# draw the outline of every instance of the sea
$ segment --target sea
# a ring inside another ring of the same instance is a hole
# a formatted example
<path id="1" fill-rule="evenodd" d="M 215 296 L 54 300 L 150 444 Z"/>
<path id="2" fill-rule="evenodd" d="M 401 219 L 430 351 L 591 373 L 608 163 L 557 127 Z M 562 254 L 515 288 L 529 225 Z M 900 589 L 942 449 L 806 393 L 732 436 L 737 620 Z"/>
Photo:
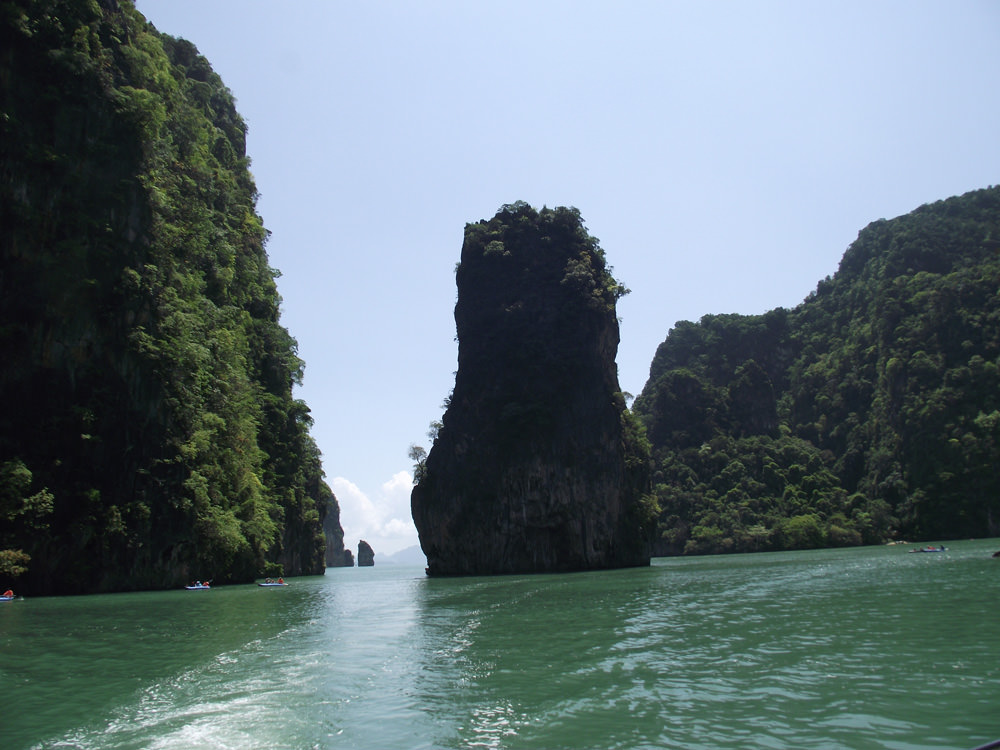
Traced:
<path id="1" fill-rule="evenodd" d="M 141 749 L 354 748 L 369 750 L 460 748 L 622 749 L 699 748 L 970 750 L 1000 738 L 1000 558 L 1000 539 L 947 542 L 942 552 L 913 554 L 916 545 L 655 559 L 649 567 L 573 574 L 429 579 L 416 564 L 330 569 L 322 576 L 289 578 L 289 587 L 219 586 L 209 589 L 21 599 L 0 604 L 0 749 Z"/>

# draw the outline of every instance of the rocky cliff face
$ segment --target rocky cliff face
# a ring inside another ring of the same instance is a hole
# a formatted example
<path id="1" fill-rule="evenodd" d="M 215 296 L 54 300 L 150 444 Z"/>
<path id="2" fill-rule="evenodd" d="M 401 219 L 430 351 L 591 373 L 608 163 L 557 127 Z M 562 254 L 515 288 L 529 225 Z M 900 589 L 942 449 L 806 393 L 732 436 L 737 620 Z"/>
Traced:
<path id="1" fill-rule="evenodd" d="M 459 364 L 454 390 L 434 445 L 421 468 L 411 498 L 412 512 L 431 576 L 581 570 L 649 564 L 643 494 L 648 485 L 648 466 L 642 455 L 642 438 L 635 439 L 618 385 L 615 359 L 619 337 L 615 303 L 625 290 L 612 278 L 596 240 L 588 235 L 575 208 L 536 211 L 524 203 L 504 206 L 492 220 L 467 226 L 457 278 L 458 296 L 455 312 L 459 345 Z"/>
<path id="2" fill-rule="evenodd" d="M 357 562 L 359 567 L 374 566 L 374 552 L 372 548 L 365 540 L 360 540 L 358 546 Z"/>
<path id="3" fill-rule="evenodd" d="M 354 557 L 352 551 L 344 548 L 344 533 L 340 521 L 340 509 L 335 497 L 331 497 L 323 523 L 323 528 L 325 539 L 325 563 L 327 567 L 352 567 L 354 563 Z"/>
<path id="4" fill-rule="evenodd" d="M 0 17 L 0 369 L 0 586 L 13 585 L 28 596 L 175 587 L 197 578 L 242 583 L 278 569 L 286 576 L 324 572 L 323 514 L 337 503 L 324 481 L 320 453 L 309 432 L 308 408 L 291 393 L 304 371 L 294 340 L 280 322 L 279 295 L 264 247 L 266 235 L 246 151 L 246 128 L 230 91 L 192 43 L 159 34 L 128 1 L 47 0 L 43 3 L 3 3 Z"/>

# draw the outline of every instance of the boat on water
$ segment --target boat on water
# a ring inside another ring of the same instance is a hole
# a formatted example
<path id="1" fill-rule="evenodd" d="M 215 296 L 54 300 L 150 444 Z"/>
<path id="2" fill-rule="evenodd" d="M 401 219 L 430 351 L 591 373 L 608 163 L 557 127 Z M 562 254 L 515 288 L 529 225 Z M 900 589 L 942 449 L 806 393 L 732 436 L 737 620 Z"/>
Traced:
<path id="1" fill-rule="evenodd" d="M 280 578 L 276 580 L 267 579 L 263 582 L 258 582 L 258 586 L 263 587 L 279 587 L 288 586 L 289 584 L 283 581 L 284 580 Z"/>
<path id="2" fill-rule="evenodd" d="M 0 601 L 12 601 L 16 598 L 13 596 L 2 595 L 4 596 L 0 596 Z"/>
<path id="3" fill-rule="evenodd" d="M 195 583 L 184 587 L 188 590 L 206 590 L 210 589 L 210 584 L 207 582 L 204 583 L 200 582 Z"/>
<path id="4" fill-rule="evenodd" d="M 922 553 L 941 552 L 946 551 L 947 548 L 943 546 L 927 546 L 915 549 L 909 550 L 910 553 Z"/>

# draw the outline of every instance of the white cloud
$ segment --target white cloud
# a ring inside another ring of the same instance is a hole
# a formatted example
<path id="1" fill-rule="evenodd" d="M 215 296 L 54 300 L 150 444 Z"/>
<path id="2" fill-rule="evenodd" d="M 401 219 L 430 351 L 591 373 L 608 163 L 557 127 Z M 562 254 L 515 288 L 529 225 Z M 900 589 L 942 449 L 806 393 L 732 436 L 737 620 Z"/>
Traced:
<path id="1" fill-rule="evenodd" d="M 405 495 L 407 507 L 409 509 L 409 500 L 410 494 L 413 484 L 413 477 L 408 471 L 399 471 L 390 480 L 382 485 L 383 492 L 395 495 Z"/>
<path id="2" fill-rule="evenodd" d="M 410 512 L 410 494 L 412 487 L 412 475 L 406 471 L 399 471 L 382 484 L 376 496 L 371 497 L 357 485 L 345 477 L 337 477 L 332 480 L 331 487 L 337 497 L 341 510 L 341 522 L 345 536 L 344 545 L 356 553 L 358 541 L 363 539 L 371 545 L 376 554 L 376 563 L 379 554 L 389 555 L 419 543 Z"/>

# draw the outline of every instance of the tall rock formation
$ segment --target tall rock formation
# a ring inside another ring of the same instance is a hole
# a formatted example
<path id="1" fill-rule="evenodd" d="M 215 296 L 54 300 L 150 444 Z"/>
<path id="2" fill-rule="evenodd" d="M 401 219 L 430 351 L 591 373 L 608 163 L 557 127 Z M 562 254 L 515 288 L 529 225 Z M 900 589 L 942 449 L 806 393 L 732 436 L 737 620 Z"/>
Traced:
<path id="1" fill-rule="evenodd" d="M 354 567 L 354 556 L 351 550 L 345 548 L 343 539 L 344 535 L 340 520 L 340 509 L 335 496 L 331 494 L 326 515 L 323 522 L 323 528 L 325 539 L 325 563 L 327 567 Z"/>
<path id="2" fill-rule="evenodd" d="M 265 249 L 267 233 L 256 207 L 257 194 L 246 151 L 246 128 L 231 93 L 192 43 L 158 33 L 129 2 L 50 0 L 40 3 L 3 3 L 0 12 L 0 502 L 0 586 L 12 585 L 29 596 L 177 587 L 195 578 L 244 583 L 276 569 L 287 575 L 324 573 L 323 517 L 337 502 L 323 478 L 321 453 L 309 432 L 309 408 L 292 394 L 304 375 L 294 339 L 280 321 L 280 298 Z"/>
<path id="3" fill-rule="evenodd" d="M 619 338 L 615 301 L 627 291 L 612 277 L 597 241 L 586 232 L 576 208 L 536 209 L 522 202 L 503 206 L 492 220 L 467 225 L 457 278 L 458 298 L 455 310 L 460 359 L 454 390 L 431 451 L 418 470 L 410 505 L 431 576 L 582 570 L 643 565 L 649 563 L 648 531 L 655 509 L 648 495 L 648 444 L 628 413 L 618 384 L 615 360 Z"/>
<path id="4" fill-rule="evenodd" d="M 358 567 L 367 567 L 374 566 L 374 558 L 375 554 L 372 547 L 364 540 L 360 540 L 358 546 L 358 553 L 357 555 Z"/>

